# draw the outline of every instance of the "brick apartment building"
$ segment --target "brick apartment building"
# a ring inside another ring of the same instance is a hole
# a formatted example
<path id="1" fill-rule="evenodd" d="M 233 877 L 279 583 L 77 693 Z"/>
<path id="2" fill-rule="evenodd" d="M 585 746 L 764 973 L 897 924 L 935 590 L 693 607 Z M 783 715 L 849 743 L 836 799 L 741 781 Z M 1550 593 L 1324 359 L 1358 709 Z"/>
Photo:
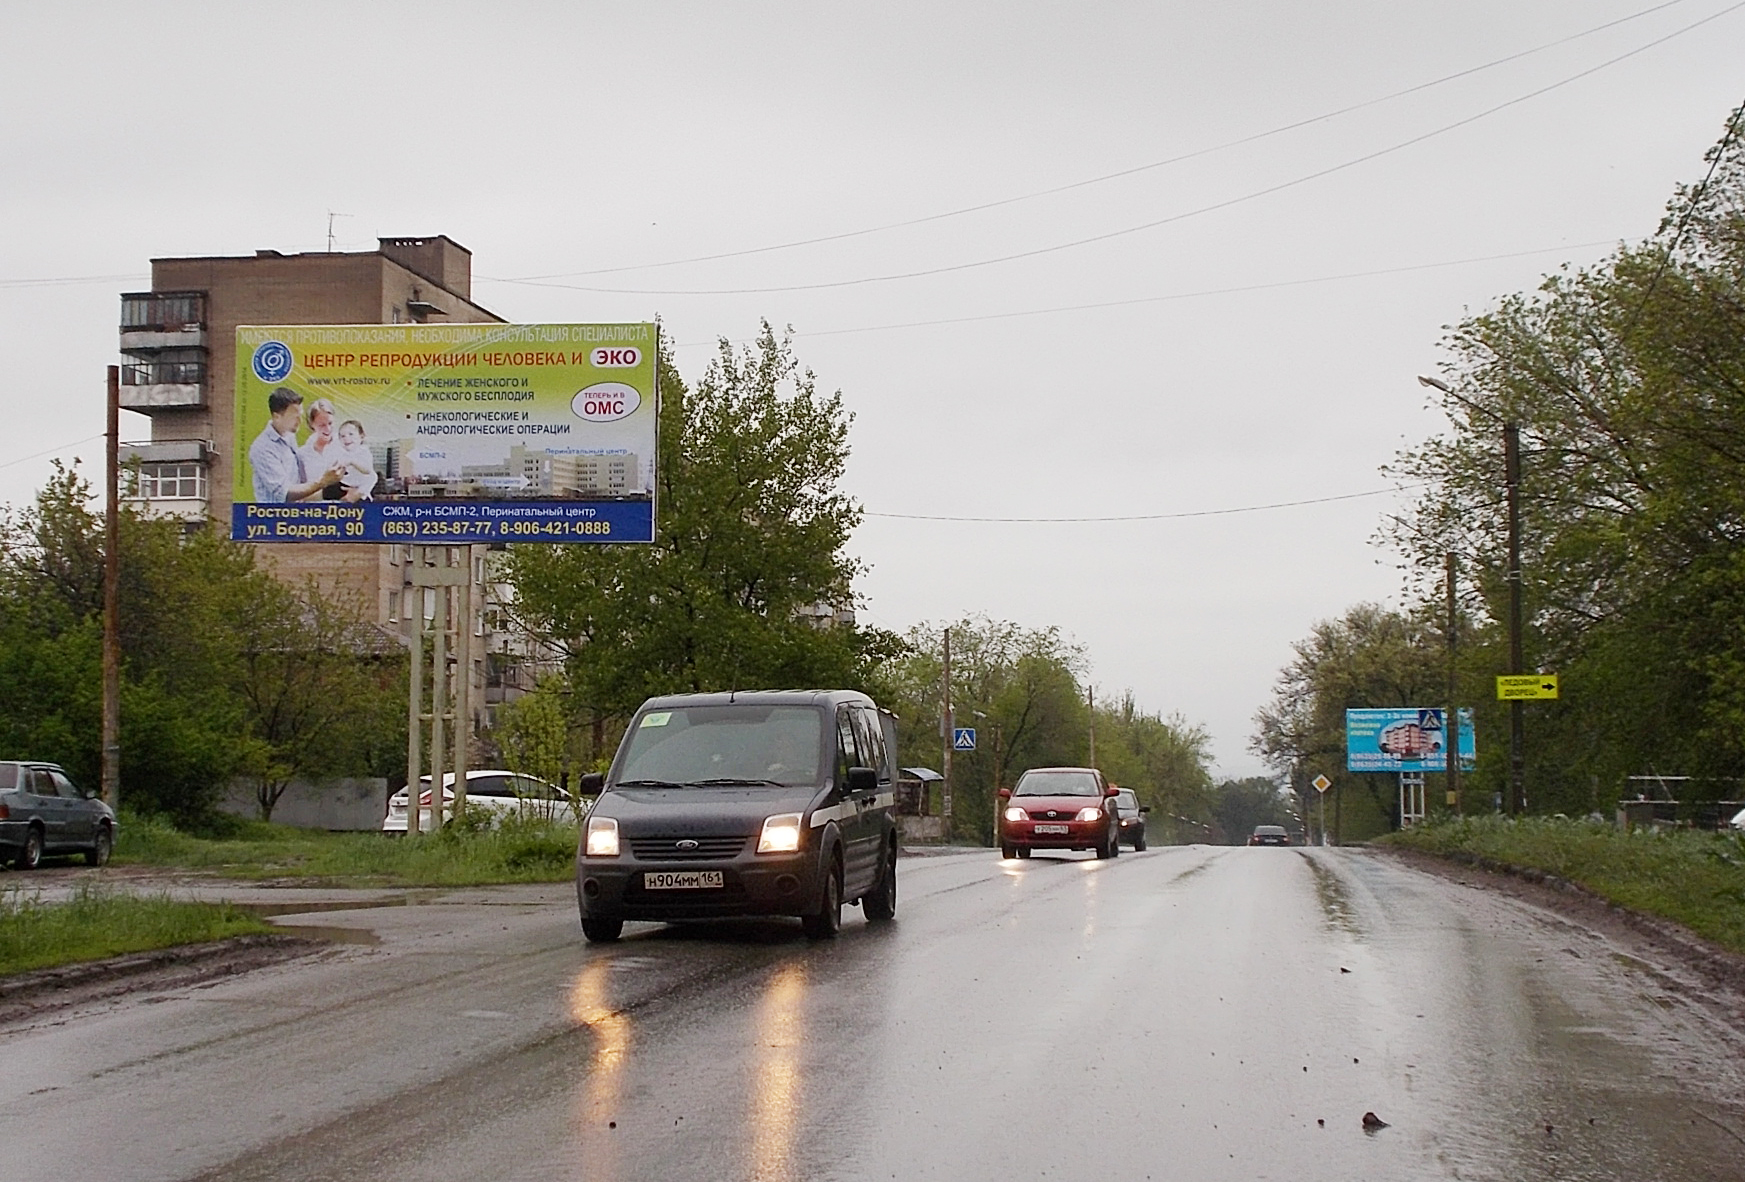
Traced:
<path id="1" fill-rule="evenodd" d="M 284 254 L 269 249 L 246 256 L 153 259 L 151 291 L 122 294 L 120 332 L 122 363 L 121 406 L 151 417 L 151 439 L 123 448 L 123 464 L 137 465 L 138 478 L 130 499 L 143 511 L 229 531 L 235 463 L 235 329 L 240 325 L 446 323 L 500 323 L 503 319 L 471 299 L 471 251 L 445 236 L 382 238 L 376 251 Z M 373 545 L 255 543 L 261 565 L 293 585 L 315 584 L 352 601 L 380 625 L 397 629 L 407 597 L 407 547 Z M 489 684 L 484 702 L 500 699 L 505 669 L 511 682 L 521 664 L 508 637 L 488 636 L 478 680 Z M 483 563 L 483 547 L 474 547 L 474 561 Z"/>

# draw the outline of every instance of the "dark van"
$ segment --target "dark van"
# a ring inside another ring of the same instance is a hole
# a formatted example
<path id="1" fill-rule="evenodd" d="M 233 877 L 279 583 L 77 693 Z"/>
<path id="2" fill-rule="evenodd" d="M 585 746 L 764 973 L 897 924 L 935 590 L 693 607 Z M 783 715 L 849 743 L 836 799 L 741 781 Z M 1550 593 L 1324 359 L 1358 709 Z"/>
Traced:
<path id="1" fill-rule="evenodd" d="M 835 936 L 844 903 L 859 903 L 869 921 L 889 920 L 896 909 L 898 840 L 895 818 L 895 718 L 862 693 L 842 689 L 678 695 L 649 699 L 632 719 L 608 774 L 583 777 L 582 793 L 600 793 L 585 822 L 575 868 L 582 932 L 592 942 L 615 940 L 626 920 L 679 921 L 735 916 L 794 916 L 813 939 Z"/>

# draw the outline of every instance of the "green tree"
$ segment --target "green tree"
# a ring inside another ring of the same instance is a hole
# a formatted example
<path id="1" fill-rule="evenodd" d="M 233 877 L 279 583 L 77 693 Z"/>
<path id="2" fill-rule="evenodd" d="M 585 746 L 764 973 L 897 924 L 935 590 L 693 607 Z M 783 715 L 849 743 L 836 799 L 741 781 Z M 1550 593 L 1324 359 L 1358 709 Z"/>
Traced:
<path id="1" fill-rule="evenodd" d="M 254 774 L 258 784 L 281 784 L 285 768 L 384 775 L 404 765 L 404 705 L 403 668 L 393 641 L 336 604 L 312 595 L 297 595 L 254 566 L 252 552 L 206 531 L 184 532 L 179 523 L 144 518 L 124 509 L 119 522 L 122 673 L 122 798 L 125 806 L 192 825 L 208 821 L 227 782 L 237 774 Z M 81 783 L 93 785 L 100 779 L 103 534 L 88 485 L 74 469 L 59 468 L 30 508 L 0 515 L 0 676 L 17 691 L 0 699 L 0 741 L 5 750 L 61 763 Z M 312 724 L 300 745 L 291 741 L 293 705 Z"/>
<path id="2" fill-rule="evenodd" d="M 1270 702 L 1257 713 L 1250 747 L 1293 786 L 1306 813 L 1313 776 L 1325 773 L 1335 784 L 1336 834 L 1345 839 L 1360 839 L 1399 826 L 1396 776 L 1375 773 L 1355 774 L 1345 772 L 1345 711 L 1352 708 L 1417 707 L 1441 704 L 1447 695 L 1446 639 L 1426 610 L 1408 614 L 1362 603 L 1338 619 L 1318 622 L 1309 636 L 1293 645 L 1294 659 L 1281 672 Z"/>
<path id="3" fill-rule="evenodd" d="M 299 593 L 260 573 L 239 587 L 230 608 L 236 648 L 228 664 L 228 687 L 242 709 L 245 733 L 239 770 L 251 781 L 262 820 L 268 819 L 292 781 L 327 776 L 383 774 L 404 766 L 406 663 L 395 639 L 361 621 L 356 611 L 310 587 Z"/>
<path id="4" fill-rule="evenodd" d="M 694 390 L 687 387 L 663 347 L 659 371 L 660 421 L 656 541 L 650 546 L 520 546 L 511 550 L 505 571 L 515 590 L 515 610 L 528 630 L 563 653 L 574 708 L 621 718 L 653 694 L 796 685 L 861 686 L 898 644 L 890 634 L 820 619 L 817 612 L 852 606 L 859 563 L 845 553 L 849 534 L 860 521 L 860 507 L 838 487 L 848 456 L 849 415 L 839 394 L 820 394 L 813 374 L 800 366 L 787 337 L 778 339 L 766 323 L 756 343 L 736 351 L 725 341 Z"/>
<path id="5" fill-rule="evenodd" d="M 1209 767 L 1210 736 L 1203 726 L 1191 723 L 1178 713 L 1167 718 L 1139 711 L 1130 692 L 1114 705 L 1096 709 L 1097 763 L 1109 779 L 1134 791 L 1141 803 L 1153 809 L 1148 821 L 1148 839 L 1155 842 L 1200 840 L 1213 811 L 1213 785 Z"/>
<path id="6" fill-rule="evenodd" d="M 570 712 L 564 700 L 565 688 L 559 678 L 545 678 L 532 691 L 500 707 L 494 734 L 506 767 L 510 770 L 539 777 L 553 784 L 574 783 L 569 773 L 575 768 Z"/>
<path id="7" fill-rule="evenodd" d="M 1257 825 L 1269 824 L 1282 826 L 1302 837 L 1301 828 L 1289 793 L 1281 789 L 1275 780 L 1265 777 L 1250 777 L 1238 780 L 1224 780 L 1216 786 L 1213 811 L 1218 827 L 1217 837 L 1225 844 L 1242 845 Z"/>
<path id="8" fill-rule="evenodd" d="M 1504 516 L 1500 424 L 1519 423 L 1523 449 L 1523 558 L 1528 666 L 1563 674 L 1562 700 L 1529 706 L 1528 795 L 1544 811 L 1586 811 L 1627 774 L 1654 771 L 1734 779 L 1745 773 L 1745 294 L 1745 118 L 1736 110 L 1700 184 L 1678 188 L 1655 235 L 1588 268 L 1560 270 L 1532 293 L 1512 295 L 1452 328 L 1446 336 L 1449 433 L 1402 455 L 1394 473 L 1427 485 L 1414 512 L 1385 530 L 1428 587 L 1446 552 L 1456 552 L 1473 580 L 1468 606 L 1477 619 L 1478 646 L 1464 667 L 1480 707 L 1480 734 L 1501 728 L 1487 678 L 1506 669 Z M 1495 787 L 1504 769 L 1481 751 L 1480 782 Z"/>
<path id="9" fill-rule="evenodd" d="M 1083 649 L 1065 639 L 1058 627 L 1031 629 L 977 615 L 951 623 L 952 697 L 956 725 L 977 728 L 977 750 L 952 756 L 954 838 L 992 843 L 997 787 L 1010 787 L 1030 767 L 1081 766 L 1090 762 L 1091 713 Z M 1112 781 L 1131 788 L 1154 812 L 1152 831 L 1158 841 L 1167 840 L 1177 815 L 1205 815 L 1211 782 L 1207 768 L 1209 739 L 1203 728 L 1138 710 L 1130 693 L 1114 706 L 1097 708 L 1095 761 Z M 943 758 L 940 715 L 944 625 L 922 624 L 906 634 L 907 653 L 883 667 L 875 694 L 904 721 L 900 736 L 903 764 L 936 767 Z"/>

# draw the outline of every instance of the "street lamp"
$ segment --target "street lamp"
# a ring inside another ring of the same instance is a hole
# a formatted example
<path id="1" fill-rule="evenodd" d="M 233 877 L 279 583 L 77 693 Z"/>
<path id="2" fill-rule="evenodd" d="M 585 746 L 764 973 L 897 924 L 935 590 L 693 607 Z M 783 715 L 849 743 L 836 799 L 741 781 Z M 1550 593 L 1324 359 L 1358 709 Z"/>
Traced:
<path id="1" fill-rule="evenodd" d="M 1421 375 L 1416 379 L 1423 386 L 1436 389 L 1477 413 L 1501 422 L 1504 442 L 1506 492 L 1508 516 L 1508 563 L 1506 579 L 1509 593 L 1509 613 L 1510 673 L 1517 676 L 1523 672 L 1522 635 L 1522 575 L 1520 555 L 1520 508 L 1519 504 L 1520 458 L 1518 425 L 1511 419 L 1503 419 L 1459 394 L 1438 378 Z M 1518 815 L 1524 807 L 1524 708 L 1521 700 L 1510 701 L 1510 783 L 1508 810 L 1511 815 Z M 1458 763 L 1457 745 L 1451 757 Z"/>

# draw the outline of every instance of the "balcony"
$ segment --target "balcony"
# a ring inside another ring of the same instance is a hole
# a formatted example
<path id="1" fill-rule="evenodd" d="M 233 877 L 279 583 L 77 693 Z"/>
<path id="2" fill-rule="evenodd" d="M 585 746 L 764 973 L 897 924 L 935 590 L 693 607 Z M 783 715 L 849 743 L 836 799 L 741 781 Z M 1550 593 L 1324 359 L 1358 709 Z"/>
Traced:
<path id="1" fill-rule="evenodd" d="M 207 344 L 206 317 L 206 295 L 202 292 L 150 292 L 123 294 L 120 327 L 121 351 L 130 354 L 147 354 L 166 349 L 206 348 Z"/>
<path id="2" fill-rule="evenodd" d="M 204 442 L 197 440 L 173 440 L 136 444 L 123 444 L 118 451 L 124 468 L 124 498 L 147 517 L 172 519 L 190 523 L 206 521 L 209 508 L 209 470 L 211 454 Z"/>
<path id="3" fill-rule="evenodd" d="M 203 360 L 157 360 L 126 364 L 121 367 L 120 405 L 124 408 L 149 414 L 155 411 L 198 408 L 205 405 L 206 377 L 207 366 Z"/>

